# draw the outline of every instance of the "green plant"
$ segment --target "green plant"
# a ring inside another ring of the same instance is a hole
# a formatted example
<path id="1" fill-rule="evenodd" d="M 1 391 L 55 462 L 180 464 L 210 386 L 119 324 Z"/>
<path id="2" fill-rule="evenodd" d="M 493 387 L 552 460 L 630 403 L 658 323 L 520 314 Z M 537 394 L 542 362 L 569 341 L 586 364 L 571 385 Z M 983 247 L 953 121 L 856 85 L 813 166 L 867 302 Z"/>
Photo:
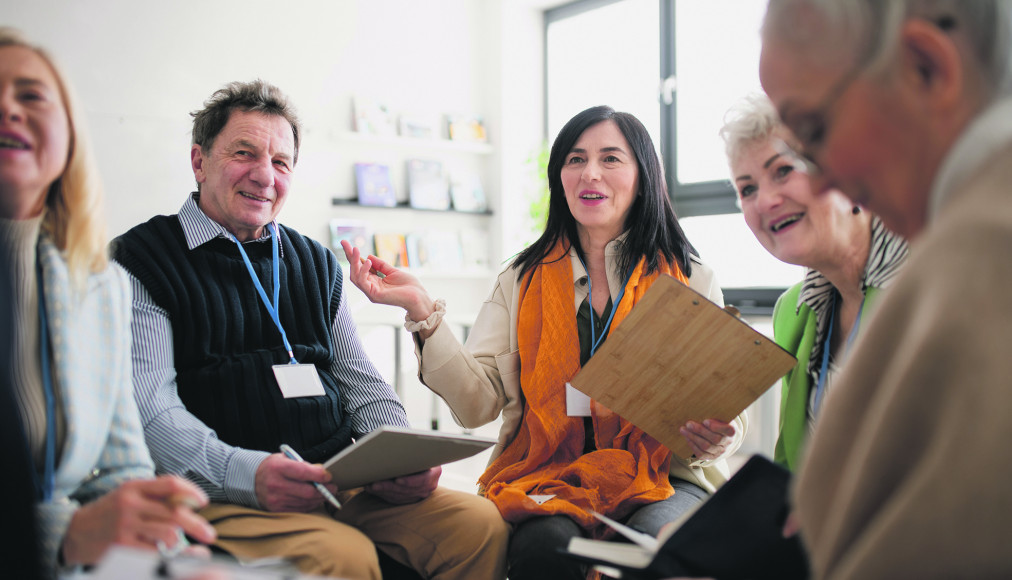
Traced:
<path id="1" fill-rule="evenodd" d="M 546 224 L 550 193 L 548 188 L 547 171 L 549 156 L 549 147 L 547 142 L 542 142 L 538 148 L 527 158 L 526 165 L 530 173 L 529 178 L 532 185 L 528 195 L 530 201 L 529 210 L 529 224 L 531 232 L 536 239 L 544 230 Z"/>

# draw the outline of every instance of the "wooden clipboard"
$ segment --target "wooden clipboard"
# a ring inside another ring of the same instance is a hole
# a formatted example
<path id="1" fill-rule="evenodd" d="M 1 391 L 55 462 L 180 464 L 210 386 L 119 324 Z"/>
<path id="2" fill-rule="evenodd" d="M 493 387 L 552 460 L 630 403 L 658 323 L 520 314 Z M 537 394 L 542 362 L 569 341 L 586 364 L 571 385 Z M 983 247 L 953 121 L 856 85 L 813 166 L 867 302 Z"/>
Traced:
<path id="1" fill-rule="evenodd" d="M 671 276 L 661 275 L 620 325 L 612 329 L 605 343 L 569 383 L 576 388 L 644 430 L 679 456 L 685 458 L 691 455 L 690 447 L 677 430 L 689 420 L 699 421 L 709 418 L 730 421 L 744 410 L 797 363 L 793 356 L 761 333 Z"/>

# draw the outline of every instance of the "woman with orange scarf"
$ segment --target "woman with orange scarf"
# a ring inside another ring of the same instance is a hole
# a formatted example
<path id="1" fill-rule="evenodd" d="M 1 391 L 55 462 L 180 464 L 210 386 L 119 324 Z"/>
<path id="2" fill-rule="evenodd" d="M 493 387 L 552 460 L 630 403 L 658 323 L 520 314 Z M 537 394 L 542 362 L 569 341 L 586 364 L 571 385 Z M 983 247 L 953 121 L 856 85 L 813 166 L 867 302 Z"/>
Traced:
<path id="1" fill-rule="evenodd" d="M 722 305 L 722 295 L 710 269 L 700 262 L 677 222 L 667 196 L 661 166 L 646 128 L 634 117 L 600 105 L 581 112 L 564 126 L 552 147 L 548 168 L 550 199 L 546 231 L 502 272 L 463 346 L 441 320 L 446 308 L 443 300 L 433 301 L 415 278 L 372 256 L 363 260 L 357 249 L 345 244 L 351 279 L 373 302 L 404 307 L 407 329 L 414 334 L 421 381 L 445 400 L 462 426 L 474 428 L 502 417 L 499 441 L 480 482 L 482 492 L 514 527 L 509 554 L 509 576 L 512 580 L 584 578 L 586 568 L 557 554 L 573 536 L 606 537 L 610 531 L 591 514 L 595 510 L 651 534 L 695 506 L 728 477 L 723 459 L 739 446 L 745 427 L 744 415 L 729 423 L 701 417 L 680 429 L 696 455 L 690 460 L 679 459 L 650 435 L 566 385 L 659 276 L 672 275 Z"/>

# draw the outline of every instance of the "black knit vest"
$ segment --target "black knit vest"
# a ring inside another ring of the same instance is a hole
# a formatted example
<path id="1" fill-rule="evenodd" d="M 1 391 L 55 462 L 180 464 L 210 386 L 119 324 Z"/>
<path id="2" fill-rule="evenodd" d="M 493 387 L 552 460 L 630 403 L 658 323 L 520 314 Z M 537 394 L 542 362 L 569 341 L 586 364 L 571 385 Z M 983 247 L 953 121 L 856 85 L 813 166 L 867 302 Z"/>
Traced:
<path id="1" fill-rule="evenodd" d="M 316 365 L 325 391 L 325 396 L 284 399 L 270 366 L 290 361 L 279 331 L 264 306 L 234 241 L 216 238 L 190 251 L 177 216 L 157 216 L 113 241 L 113 258 L 142 283 L 157 304 L 168 312 L 173 334 L 173 350 L 179 396 L 188 410 L 216 432 L 220 439 L 233 446 L 275 453 L 282 442 L 292 445 L 308 462 L 322 462 L 351 442 L 350 421 L 344 420 L 339 383 L 330 371 L 335 355 L 331 329 L 342 291 L 342 273 L 334 255 L 318 243 L 280 225 L 281 244 L 279 317 L 299 363 Z M 268 297 L 273 295 L 271 240 L 243 245 Z"/>

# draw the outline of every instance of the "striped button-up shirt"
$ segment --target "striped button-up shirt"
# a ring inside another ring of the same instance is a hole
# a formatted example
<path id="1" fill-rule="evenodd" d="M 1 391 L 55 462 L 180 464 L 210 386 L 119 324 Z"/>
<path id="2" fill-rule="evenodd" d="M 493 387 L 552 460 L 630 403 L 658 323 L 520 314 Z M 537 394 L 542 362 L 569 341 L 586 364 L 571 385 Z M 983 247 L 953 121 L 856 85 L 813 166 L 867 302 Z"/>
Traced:
<path id="1" fill-rule="evenodd" d="M 135 277 L 131 276 L 133 294 L 132 347 L 135 394 L 143 422 L 146 440 L 159 472 L 185 475 L 203 488 L 212 502 L 230 503 L 259 508 L 255 490 L 256 470 L 269 453 L 232 446 L 218 439 L 215 431 L 187 411 L 177 392 L 172 329 L 168 313 L 156 304 L 148 291 Z M 343 292 L 331 328 L 336 351 L 335 361 L 330 371 L 342 386 L 342 400 L 354 437 L 359 437 L 382 425 L 408 426 L 406 414 L 392 387 L 384 381 L 365 353 L 347 305 L 346 296 Z M 197 193 L 187 198 L 178 215 L 188 246 L 192 250 L 217 237 L 232 239 L 224 227 L 210 219 L 197 205 Z M 268 235 L 248 243 L 270 242 Z"/>

